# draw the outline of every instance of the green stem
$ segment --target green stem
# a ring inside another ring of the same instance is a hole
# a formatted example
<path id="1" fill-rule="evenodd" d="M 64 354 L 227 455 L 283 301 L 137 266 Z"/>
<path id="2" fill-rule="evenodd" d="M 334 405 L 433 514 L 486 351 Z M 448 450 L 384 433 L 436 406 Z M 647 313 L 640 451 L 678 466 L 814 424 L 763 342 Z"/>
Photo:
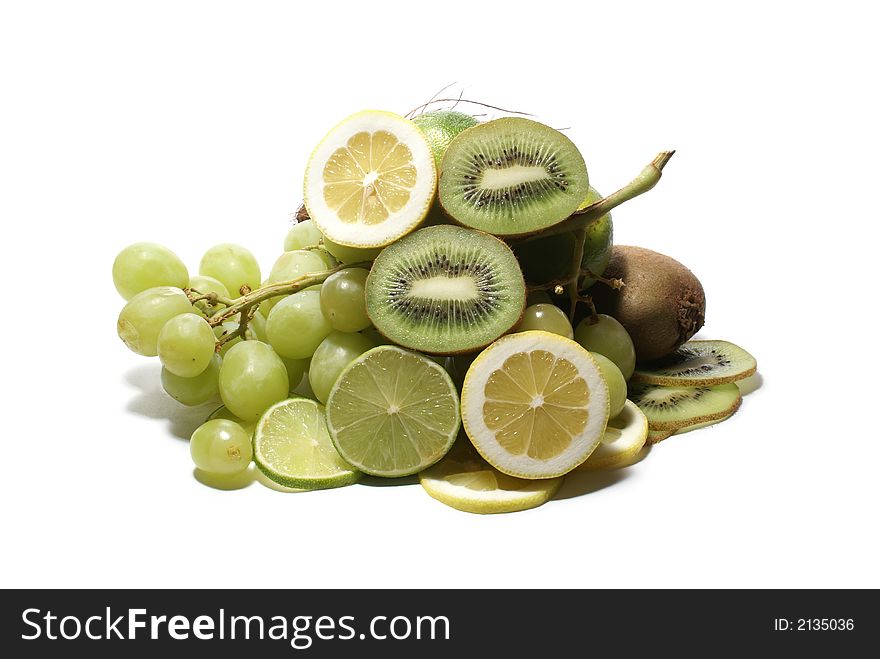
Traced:
<path id="1" fill-rule="evenodd" d="M 577 231 L 584 228 L 600 217 L 606 214 L 616 207 L 652 189 L 661 178 L 663 169 L 675 151 L 664 151 L 657 155 L 651 163 L 645 167 L 639 175 L 626 186 L 606 197 L 572 214 L 569 218 L 538 233 L 510 241 L 516 244 L 555 235 Z"/>
<path id="2" fill-rule="evenodd" d="M 573 323 L 579 298 L 579 283 L 581 274 L 582 264 L 585 246 L 586 232 L 586 228 L 582 228 L 574 232 L 575 248 L 572 260 L 569 280 L 566 285 L 569 293 L 570 303 L 569 320 Z"/>
<path id="3" fill-rule="evenodd" d="M 307 274 L 291 280 L 269 284 L 254 290 L 234 300 L 230 300 L 230 304 L 226 308 L 219 311 L 210 318 L 209 322 L 212 327 L 239 313 L 244 311 L 243 319 L 246 325 L 245 315 L 250 308 L 261 303 L 266 300 L 275 297 L 295 293 L 311 286 L 323 283 L 329 276 L 343 269 L 350 268 L 368 268 L 372 265 L 370 261 L 353 264 L 341 264 L 334 268 L 323 271 Z"/>

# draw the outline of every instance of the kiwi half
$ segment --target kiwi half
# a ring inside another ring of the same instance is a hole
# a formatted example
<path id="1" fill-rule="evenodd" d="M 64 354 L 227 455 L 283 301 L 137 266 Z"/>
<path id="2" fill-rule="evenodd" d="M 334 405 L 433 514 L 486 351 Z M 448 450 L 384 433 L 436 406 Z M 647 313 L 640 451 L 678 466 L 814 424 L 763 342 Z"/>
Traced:
<path id="1" fill-rule="evenodd" d="M 709 387 L 670 387 L 641 383 L 630 384 L 628 396 L 647 416 L 650 430 L 676 430 L 683 427 L 718 419 L 731 415 L 740 406 L 742 398 L 736 384 L 725 384 Z"/>
<path id="2" fill-rule="evenodd" d="M 688 341 L 664 358 L 647 366 L 637 368 L 632 377 L 633 381 L 660 385 L 689 387 L 702 386 L 710 386 L 738 381 L 755 373 L 757 366 L 755 358 L 745 350 L 727 341 L 709 340 Z"/>
<path id="3" fill-rule="evenodd" d="M 439 198 L 444 211 L 460 224 L 501 236 L 513 236 L 533 233 L 562 221 L 577 210 L 586 197 L 589 189 L 587 169 L 583 158 L 577 148 L 565 135 L 543 124 L 523 118 L 501 118 L 471 127 L 459 134 L 449 145 L 440 164 Z"/>
<path id="4" fill-rule="evenodd" d="M 475 351 L 487 345 L 515 326 L 521 318 L 525 305 L 526 290 L 524 280 L 516 258 L 508 246 L 500 240 L 482 232 L 452 225 L 438 225 L 418 230 L 385 248 L 375 260 L 366 284 L 366 311 L 380 333 L 399 345 L 432 354 L 457 354 Z"/>

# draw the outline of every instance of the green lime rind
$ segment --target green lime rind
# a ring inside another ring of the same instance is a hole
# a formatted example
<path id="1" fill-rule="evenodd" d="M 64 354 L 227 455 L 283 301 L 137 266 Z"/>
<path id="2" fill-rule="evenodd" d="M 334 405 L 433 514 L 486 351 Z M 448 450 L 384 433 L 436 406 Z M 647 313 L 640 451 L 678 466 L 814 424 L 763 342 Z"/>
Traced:
<path id="1" fill-rule="evenodd" d="M 456 136 L 468 128 L 476 125 L 479 121 L 471 115 L 453 110 L 437 110 L 416 115 L 412 120 L 419 128 L 425 136 L 435 157 L 436 164 L 439 170 L 441 160 L 449 145 Z"/>
<path id="2" fill-rule="evenodd" d="M 460 402 L 454 383 L 442 366 L 418 353 L 387 345 L 371 349 L 349 364 L 336 381 L 327 400 L 327 426 L 333 443 L 342 458 L 359 470 L 374 476 L 393 478 L 415 474 L 437 462 L 449 451 L 461 427 Z"/>
<path id="3" fill-rule="evenodd" d="M 255 462 L 257 467 L 264 475 L 275 483 L 288 488 L 304 490 L 309 490 L 330 489 L 347 486 L 357 483 L 362 477 L 362 472 L 356 471 L 351 471 L 346 474 L 341 474 L 337 477 L 319 478 L 307 478 L 287 476 L 272 469 L 260 462 Z"/>
<path id="4" fill-rule="evenodd" d="M 329 436 L 323 407 L 311 399 L 301 398 L 292 398 L 275 404 L 264 413 L 257 424 L 254 434 L 254 461 L 257 467 L 267 478 L 284 487 L 311 490 L 342 487 L 357 482 L 362 474 L 346 463 L 336 450 Z"/>

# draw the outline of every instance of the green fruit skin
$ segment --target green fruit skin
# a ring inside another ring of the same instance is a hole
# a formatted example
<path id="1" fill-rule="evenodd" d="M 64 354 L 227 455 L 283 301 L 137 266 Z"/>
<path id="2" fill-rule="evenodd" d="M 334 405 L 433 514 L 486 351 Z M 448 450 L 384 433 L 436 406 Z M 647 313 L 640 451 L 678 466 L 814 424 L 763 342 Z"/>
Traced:
<path id="1" fill-rule="evenodd" d="M 150 288 L 165 286 L 185 288 L 189 280 L 187 268 L 177 255 L 167 248 L 155 243 L 142 242 L 127 246 L 115 258 L 112 269 L 113 280 L 119 294 L 127 301 L 139 293 Z"/>
<path id="2" fill-rule="evenodd" d="M 308 376 L 311 388 L 317 399 L 322 403 L 326 403 L 330 392 L 337 379 L 349 364 L 362 354 L 377 345 L 369 338 L 359 333 L 349 333 L 334 331 L 325 338 L 315 351 L 310 363 Z"/>
<path id="3" fill-rule="evenodd" d="M 609 419 L 613 419 L 620 414 L 625 405 L 627 397 L 627 384 L 625 379 L 619 368 L 609 359 L 602 354 L 593 352 L 591 354 L 599 366 L 602 376 L 608 386 L 610 406 Z"/>
<path id="4" fill-rule="evenodd" d="M 426 112 L 414 117 L 412 121 L 416 124 L 425 136 L 434 155 L 438 171 L 442 157 L 449 145 L 456 136 L 465 130 L 479 123 L 473 116 L 453 110 L 437 110 L 439 111 Z"/>
<path id="5" fill-rule="evenodd" d="M 598 314 L 598 323 L 592 324 L 589 317 L 582 320 L 574 330 L 574 340 L 589 351 L 601 354 L 611 360 L 618 368 L 628 381 L 635 369 L 636 359 L 635 349 L 632 340 L 624 327 L 614 318 L 605 314 Z"/>
<path id="6" fill-rule="evenodd" d="M 224 405 L 234 414 L 245 421 L 257 420 L 268 407 L 286 398 L 289 392 L 289 381 L 286 367 L 279 356 L 266 344 L 255 340 L 241 342 L 231 348 L 223 359 L 219 376 L 219 391 Z"/>
<path id="7" fill-rule="evenodd" d="M 532 285 L 541 285 L 567 278 L 570 272 L 570 265 L 574 255 L 575 243 L 574 234 L 561 234 L 529 241 L 513 248 L 520 262 L 526 281 Z M 607 214 L 598 218 L 587 226 L 585 233 L 584 253 L 582 260 L 582 269 L 587 269 L 598 276 L 603 274 L 610 260 L 613 246 L 613 224 L 611 215 Z M 603 198 L 592 186 L 583 205 L 588 205 Z M 595 283 L 595 279 L 584 277 L 580 285 L 581 290 L 588 288 Z"/>
<path id="8" fill-rule="evenodd" d="M 215 355 L 208 367 L 200 374 L 191 378 L 183 378 L 172 373 L 163 367 L 161 374 L 161 383 L 166 393 L 180 403 L 187 406 L 197 406 L 217 398 L 219 394 L 219 376 L 221 364 L 221 359 L 220 355 Z"/>
<path id="9" fill-rule="evenodd" d="M 121 311 L 117 323 L 117 334 L 131 351 L 144 356 L 158 356 L 158 338 L 164 324 L 173 317 L 185 313 L 196 313 L 185 293 L 179 288 L 164 286 L 147 289 L 137 294 L 128 301 Z"/>

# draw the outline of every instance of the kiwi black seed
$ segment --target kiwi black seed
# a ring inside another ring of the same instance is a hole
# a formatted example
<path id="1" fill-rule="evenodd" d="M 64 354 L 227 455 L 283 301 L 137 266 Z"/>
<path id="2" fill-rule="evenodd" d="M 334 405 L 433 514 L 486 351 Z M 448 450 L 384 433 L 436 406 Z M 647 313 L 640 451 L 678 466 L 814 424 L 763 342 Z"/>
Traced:
<path id="1" fill-rule="evenodd" d="M 530 234 L 560 222 L 576 210 L 586 198 L 589 188 L 587 169 L 582 156 L 575 145 L 565 135 L 541 123 L 526 119 L 508 117 L 483 123 L 463 131 L 450 144 L 440 164 L 439 197 L 445 212 L 460 224 L 502 236 L 512 236 Z"/>
<path id="2" fill-rule="evenodd" d="M 748 377 L 756 372 L 757 365 L 754 357 L 742 348 L 727 341 L 704 340 L 687 342 L 662 359 L 645 366 L 638 367 L 632 377 L 633 381 L 674 386 L 709 386 L 737 381 Z"/>
<path id="3" fill-rule="evenodd" d="M 650 430 L 674 430 L 695 424 L 722 418 L 730 415 L 738 408 L 742 400 L 740 392 L 735 384 L 724 384 L 708 387 L 671 387 L 641 383 L 630 383 L 628 397 L 647 415 Z"/>
<path id="4" fill-rule="evenodd" d="M 686 267 L 670 257 L 644 248 L 615 245 L 604 277 L 622 279 L 624 286 L 616 290 L 603 285 L 591 287 L 590 294 L 599 312 L 613 316 L 623 325 L 632 339 L 639 362 L 648 362 L 663 358 L 692 337 L 704 325 L 706 304 L 703 287 L 695 275 Z"/>
<path id="5" fill-rule="evenodd" d="M 375 260 L 366 284 L 367 312 L 377 330 L 396 344 L 431 354 L 457 354 L 471 352 L 487 345 L 508 331 L 518 323 L 524 309 L 526 293 L 525 284 L 515 256 L 506 244 L 486 233 L 452 225 L 438 225 L 418 230 L 385 248 Z"/>

